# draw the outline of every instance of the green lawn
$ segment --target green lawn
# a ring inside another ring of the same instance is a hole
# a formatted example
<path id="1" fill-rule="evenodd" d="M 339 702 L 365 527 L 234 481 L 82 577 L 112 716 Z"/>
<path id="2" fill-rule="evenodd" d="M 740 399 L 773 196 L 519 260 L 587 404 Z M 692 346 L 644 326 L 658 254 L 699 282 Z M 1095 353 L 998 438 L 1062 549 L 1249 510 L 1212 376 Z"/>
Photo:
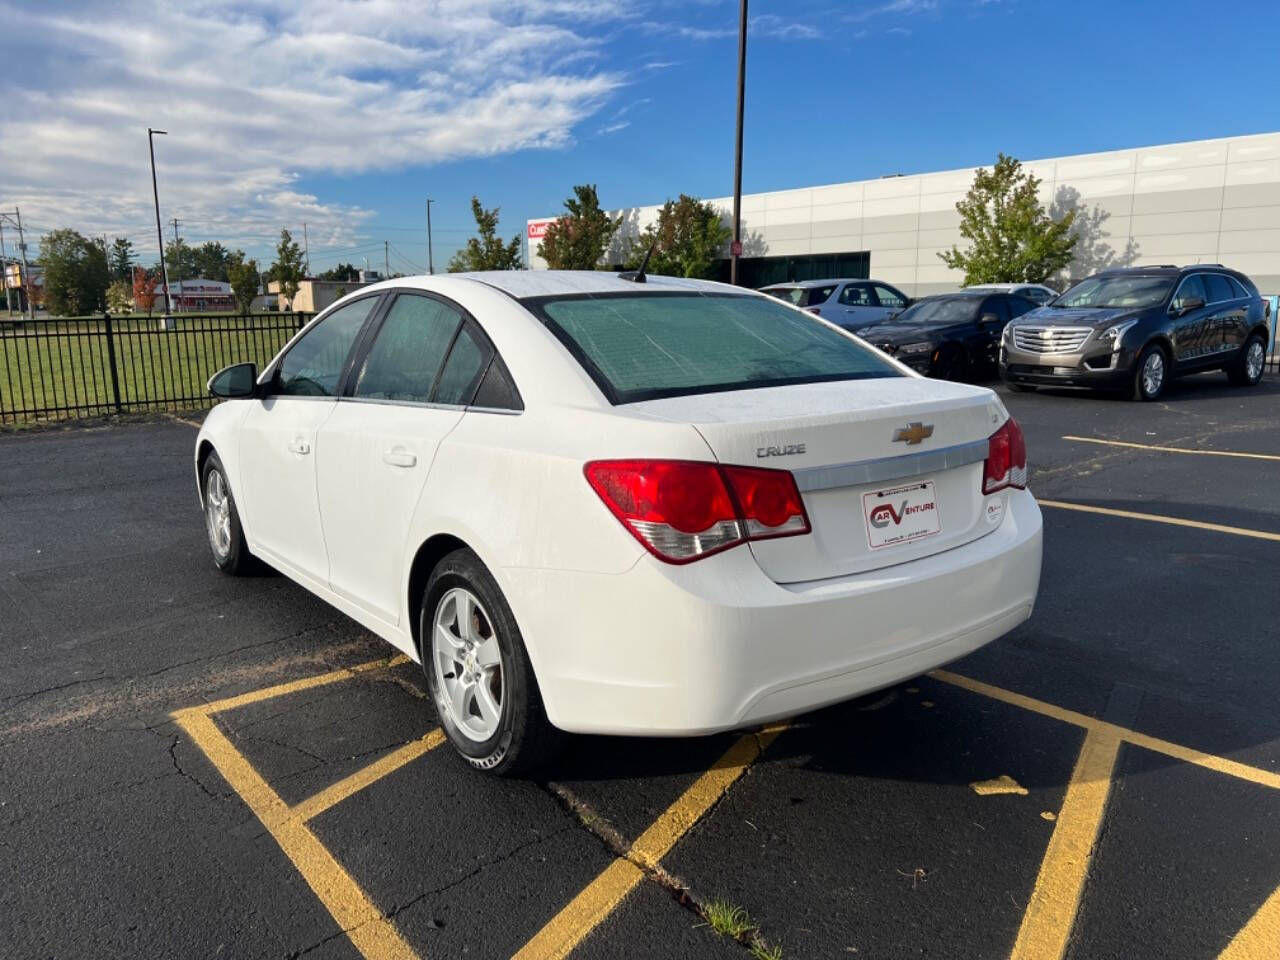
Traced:
<path id="1" fill-rule="evenodd" d="M 128 318 L 113 320 L 113 340 L 121 406 L 126 411 L 191 409 L 209 404 L 205 383 L 214 372 L 234 362 L 251 361 L 263 367 L 297 330 L 298 318 L 287 314 L 264 314 L 248 316 L 178 316 L 176 330 L 161 331 L 158 318 Z M 45 321 L 16 325 L 0 322 L 0 424 L 95 415 L 116 412 L 105 327 L 101 319 Z"/>

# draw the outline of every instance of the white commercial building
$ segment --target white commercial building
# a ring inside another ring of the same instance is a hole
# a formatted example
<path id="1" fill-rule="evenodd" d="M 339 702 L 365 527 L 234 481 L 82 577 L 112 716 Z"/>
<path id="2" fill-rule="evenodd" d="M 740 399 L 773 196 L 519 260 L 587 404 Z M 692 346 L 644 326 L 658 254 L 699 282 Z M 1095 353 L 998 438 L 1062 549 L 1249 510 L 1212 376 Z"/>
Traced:
<path id="1" fill-rule="evenodd" d="M 1108 266 L 1217 262 L 1247 273 L 1265 293 L 1280 293 L 1280 132 L 1024 162 L 1024 167 L 1041 180 L 1041 200 L 1055 217 L 1073 208 L 1077 213 L 1078 252 L 1067 279 L 1079 279 Z M 954 245 L 965 247 L 955 206 L 972 184 L 975 168 L 954 170 L 746 195 L 742 199 L 743 259 L 740 263 L 740 281 L 751 287 L 779 281 L 832 277 L 872 277 L 892 283 L 915 297 L 958 288 L 963 278 L 937 257 Z M 623 239 L 634 236 L 656 218 L 659 205 L 624 209 Z M 530 268 L 547 267 L 536 251 L 549 217 L 527 221 Z M 729 222 L 732 198 L 714 198 Z M 617 243 L 607 259 L 621 260 Z"/>

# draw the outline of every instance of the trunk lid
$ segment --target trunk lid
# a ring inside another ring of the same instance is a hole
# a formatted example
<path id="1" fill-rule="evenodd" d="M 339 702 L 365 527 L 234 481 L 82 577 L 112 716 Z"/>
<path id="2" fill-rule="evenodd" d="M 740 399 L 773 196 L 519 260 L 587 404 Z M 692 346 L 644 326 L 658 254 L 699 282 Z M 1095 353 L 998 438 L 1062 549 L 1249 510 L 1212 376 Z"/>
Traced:
<path id="1" fill-rule="evenodd" d="M 691 424 L 701 433 L 719 462 L 789 470 L 796 476 L 812 526 L 811 534 L 752 542 L 750 547 L 764 572 L 781 584 L 848 575 L 909 561 L 961 545 L 994 530 L 1003 511 L 1003 494 L 985 498 L 980 490 L 987 440 L 1008 417 L 995 394 L 984 388 L 912 377 L 831 382 L 678 397 L 626 405 L 629 414 Z M 896 433 L 920 424 L 916 444 L 894 439 Z"/>

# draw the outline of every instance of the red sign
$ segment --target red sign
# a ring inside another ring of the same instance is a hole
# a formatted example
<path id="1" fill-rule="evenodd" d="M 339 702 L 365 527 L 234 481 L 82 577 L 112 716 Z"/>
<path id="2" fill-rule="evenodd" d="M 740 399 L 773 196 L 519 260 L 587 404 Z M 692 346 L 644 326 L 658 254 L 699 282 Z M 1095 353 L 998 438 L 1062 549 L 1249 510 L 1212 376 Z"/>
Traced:
<path id="1" fill-rule="evenodd" d="M 532 222 L 528 224 L 528 238 L 532 240 L 542 239 L 545 235 L 548 227 L 555 220 L 545 220 L 547 221 Z"/>

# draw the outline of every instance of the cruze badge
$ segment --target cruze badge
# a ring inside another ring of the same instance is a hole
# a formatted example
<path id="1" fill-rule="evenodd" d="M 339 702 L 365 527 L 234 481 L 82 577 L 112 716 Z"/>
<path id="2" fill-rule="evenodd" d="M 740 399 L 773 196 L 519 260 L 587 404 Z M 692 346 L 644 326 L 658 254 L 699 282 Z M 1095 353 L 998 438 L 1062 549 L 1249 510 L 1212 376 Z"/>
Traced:
<path id="1" fill-rule="evenodd" d="M 893 437 L 893 442 L 904 442 L 910 445 L 918 445 L 924 439 L 932 436 L 934 429 L 933 424 L 923 424 L 919 422 L 911 422 L 904 428 L 897 428 Z"/>
<path id="2" fill-rule="evenodd" d="M 757 458 L 761 458 L 794 455 L 806 453 L 806 446 L 803 442 L 798 444 L 780 445 L 774 445 L 758 447 L 756 451 Z"/>

